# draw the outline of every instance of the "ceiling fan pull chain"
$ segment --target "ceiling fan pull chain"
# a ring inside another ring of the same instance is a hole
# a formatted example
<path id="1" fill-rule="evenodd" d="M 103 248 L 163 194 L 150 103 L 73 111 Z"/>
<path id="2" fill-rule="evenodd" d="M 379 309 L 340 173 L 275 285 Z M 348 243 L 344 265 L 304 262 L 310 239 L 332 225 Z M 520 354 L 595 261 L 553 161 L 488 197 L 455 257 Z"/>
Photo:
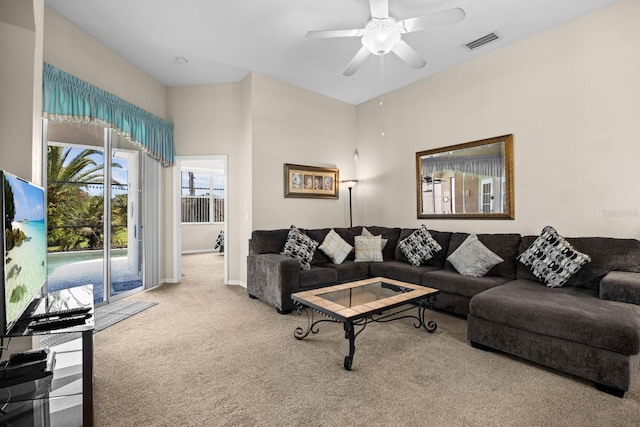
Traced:
<path id="1" fill-rule="evenodd" d="M 381 127 L 381 136 L 384 137 L 385 135 L 385 124 L 384 103 L 384 99 L 386 91 L 385 82 L 385 55 L 380 55 L 380 77 L 382 88 L 382 93 L 379 104 L 380 108 L 381 120 L 380 119 Z"/>

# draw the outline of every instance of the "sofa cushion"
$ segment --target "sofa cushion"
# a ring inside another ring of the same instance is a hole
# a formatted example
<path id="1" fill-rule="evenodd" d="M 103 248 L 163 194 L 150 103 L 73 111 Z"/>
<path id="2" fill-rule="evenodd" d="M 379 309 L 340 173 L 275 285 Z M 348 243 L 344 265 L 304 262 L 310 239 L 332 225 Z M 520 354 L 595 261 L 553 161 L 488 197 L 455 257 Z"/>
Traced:
<path id="1" fill-rule="evenodd" d="M 254 230 L 251 235 L 251 245 L 250 245 L 252 253 L 256 254 L 273 253 L 279 254 L 284 246 L 287 240 L 289 229 L 278 229 L 274 230 Z"/>
<path id="2" fill-rule="evenodd" d="M 516 271 L 518 263 L 516 259 L 519 252 L 521 238 L 520 234 L 510 233 L 501 234 L 500 232 L 495 234 L 477 234 L 478 240 L 485 246 L 498 256 L 504 260 L 492 268 L 484 275 L 489 276 L 499 276 L 514 279 L 516 278 Z M 447 257 L 451 255 L 462 243 L 469 235 L 468 233 L 453 232 L 451 235 L 448 247 Z M 455 269 L 450 262 L 445 262 L 445 268 L 455 272 Z"/>
<path id="3" fill-rule="evenodd" d="M 355 262 L 382 262 L 383 260 L 381 245 L 381 236 L 355 236 Z"/>
<path id="4" fill-rule="evenodd" d="M 433 230 L 427 230 L 443 249 L 435 253 L 432 258 L 425 262 L 423 265 L 443 268 L 445 264 L 447 254 L 447 250 L 451 236 L 451 232 L 441 232 Z M 395 250 L 394 259 L 400 261 L 408 263 L 408 259 L 401 249 L 399 243 Z M 418 229 L 402 229 L 399 236 L 398 241 L 399 242 L 405 239 Z"/>
<path id="5" fill-rule="evenodd" d="M 412 266 L 420 266 L 434 256 L 434 254 L 442 250 L 442 248 L 434 238 L 430 234 L 424 225 L 421 228 L 415 231 L 405 239 L 401 240 L 398 245 Z"/>
<path id="6" fill-rule="evenodd" d="M 324 239 L 322 243 L 318 248 L 324 252 L 331 259 L 334 264 L 341 264 L 346 258 L 349 253 L 353 250 L 353 246 L 349 244 L 343 239 L 332 229 L 329 232 Z"/>
<path id="7" fill-rule="evenodd" d="M 586 264 L 591 261 L 590 256 L 577 250 L 561 236 L 557 232 L 552 226 L 546 226 L 539 237 L 524 252 L 518 256 L 518 260 L 531 269 L 532 273 L 549 287 L 560 287 L 565 283 Z"/>
<path id="8" fill-rule="evenodd" d="M 300 270 L 300 288 L 318 288 L 316 287 L 331 285 L 337 283 L 337 272 L 335 268 L 320 267 L 315 265 L 310 267 L 310 269 L 304 270 Z"/>
<path id="9" fill-rule="evenodd" d="M 369 272 L 369 263 L 346 261 L 341 264 L 326 263 L 319 266 L 322 267 L 333 268 L 337 274 L 337 282 L 345 282 L 365 279 L 370 277 Z"/>
<path id="10" fill-rule="evenodd" d="M 601 280 L 599 288 L 599 297 L 603 299 L 633 304 L 640 305 L 640 274 L 638 273 L 615 271 L 610 272 Z"/>
<path id="11" fill-rule="evenodd" d="M 482 277 L 496 265 L 504 260 L 494 253 L 479 241 L 477 235 L 471 233 L 463 242 L 452 254 L 447 257 L 447 261 L 451 263 L 460 274 L 473 277 Z"/>
<path id="12" fill-rule="evenodd" d="M 640 306 L 599 299 L 595 291 L 572 287 L 550 288 L 541 286 L 537 283 L 527 280 L 516 280 L 480 293 L 472 298 L 470 304 L 470 313 L 474 316 L 489 321 L 527 331 L 559 338 L 627 355 L 634 355 L 640 353 Z"/>
<path id="13" fill-rule="evenodd" d="M 294 226 L 291 226 L 288 235 L 287 240 L 281 253 L 283 255 L 289 256 L 298 260 L 301 268 L 304 270 L 310 269 L 310 264 L 318 244 L 319 243 L 303 233 Z"/>
<path id="14" fill-rule="evenodd" d="M 369 263 L 370 277 L 384 277 L 420 285 L 422 282 L 422 276 L 426 271 L 438 270 L 438 267 L 424 266 L 416 267 L 401 261 L 386 261 L 382 263 Z"/>
<path id="15" fill-rule="evenodd" d="M 511 279 L 498 276 L 489 276 L 477 277 L 465 276 L 449 270 L 440 270 L 431 271 L 425 272 L 422 277 L 422 285 L 438 289 L 443 292 L 465 296 L 470 298 L 479 293 L 486 290 L 509 282 Z"/>

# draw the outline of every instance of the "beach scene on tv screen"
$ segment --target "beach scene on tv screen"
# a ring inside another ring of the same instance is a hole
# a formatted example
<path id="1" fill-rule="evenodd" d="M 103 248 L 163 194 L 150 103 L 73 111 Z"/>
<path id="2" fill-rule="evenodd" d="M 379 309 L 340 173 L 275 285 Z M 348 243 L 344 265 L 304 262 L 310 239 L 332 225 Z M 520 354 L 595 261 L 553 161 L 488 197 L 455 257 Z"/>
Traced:
<path id="1" fill-rule="evenodd" d="M 44 216 L 45 212 L 44 205 L 43 190 L 8 175 L 4 175 L 5 239 L 5 293 L 6 321 L 10 322 L 19 316 L 45 282 L 46 278 L 46 233 Z"/>

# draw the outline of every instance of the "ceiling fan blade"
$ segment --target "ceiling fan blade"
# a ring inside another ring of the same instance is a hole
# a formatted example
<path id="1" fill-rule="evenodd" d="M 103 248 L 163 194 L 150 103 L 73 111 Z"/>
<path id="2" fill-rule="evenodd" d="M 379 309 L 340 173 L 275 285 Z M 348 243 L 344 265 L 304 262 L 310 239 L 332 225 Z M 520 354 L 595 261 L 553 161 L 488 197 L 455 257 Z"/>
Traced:
<path id="1" fill-rule="evenodd" d="M 310 39 L 323 38 L 349 37 L 358 37 L 364 34 L 364 29 L 350 29 L 348 30 L 330 30 L 310 31 L 306 33 L 306 37 Z"/>
<path id="2" fill-rule="evenodd" d="M 402 28 L 402 32 L 407 33 L 423 30 L 432 27 L 454 24 L 461 22 L 465 18 L 466 14 L 462 8 L 453 8 L 425 15 L 406 19 L 397 23 Z"/>
<path id="3" fill-rule="evenodd" d="M 371 17 L 375 18 L 388 18 L 388 0 L 370 0 Z"/>
<path id="4" fill-rule="evenodd" d="M 392 50 L 394 53 L 413 68 L 416 69 L 420 69 L 426 65 L 426 60 L 423 58 L 411 47 L 403 40 L 400 40 L 394 47 Z"/>
<path id="5" fill-rule="evenodd" d="M 367 59 L 370 54 L 369 49 L 364 46 L 359 50 L 343 72 L 343 75 L 350 76 L 354 74 L 358 69 L 363 62 Z"/>

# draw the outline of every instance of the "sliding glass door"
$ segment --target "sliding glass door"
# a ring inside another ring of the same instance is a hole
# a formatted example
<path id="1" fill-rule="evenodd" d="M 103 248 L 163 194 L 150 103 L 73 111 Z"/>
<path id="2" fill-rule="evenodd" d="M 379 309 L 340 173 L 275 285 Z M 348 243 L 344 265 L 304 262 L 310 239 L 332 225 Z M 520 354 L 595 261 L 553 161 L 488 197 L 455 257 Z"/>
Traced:
<path id="1" fill-rule="evenodd" d="M 142 268 L 143 260 L 141 228 L 142 211 L 141 206 L 142 187 L 141 182 L 142 171 L 141 152 L 124 138 L 111 131 L 111 150 L 112 166 L 110 170 L 111 186 L 109 218 L 111 241 L 108 257 L 110 266 L 104 274 L 110 274 L 108 294 L 110 300 L 141 290 L 143 285 L 143 277 Z"/>
<path id="2" fill-rule="evenodd" d="M 86 284 L 93 284 L 95 304 L 105 303 L 143 289 L 141 229 L 141 161 L 140 150 L 112 130 L 92 124 L 74 124 L 49 121 L 45 126 L 47 138 L 47 188 L 48 210 L 48 285 L 50 291 Z"/>

